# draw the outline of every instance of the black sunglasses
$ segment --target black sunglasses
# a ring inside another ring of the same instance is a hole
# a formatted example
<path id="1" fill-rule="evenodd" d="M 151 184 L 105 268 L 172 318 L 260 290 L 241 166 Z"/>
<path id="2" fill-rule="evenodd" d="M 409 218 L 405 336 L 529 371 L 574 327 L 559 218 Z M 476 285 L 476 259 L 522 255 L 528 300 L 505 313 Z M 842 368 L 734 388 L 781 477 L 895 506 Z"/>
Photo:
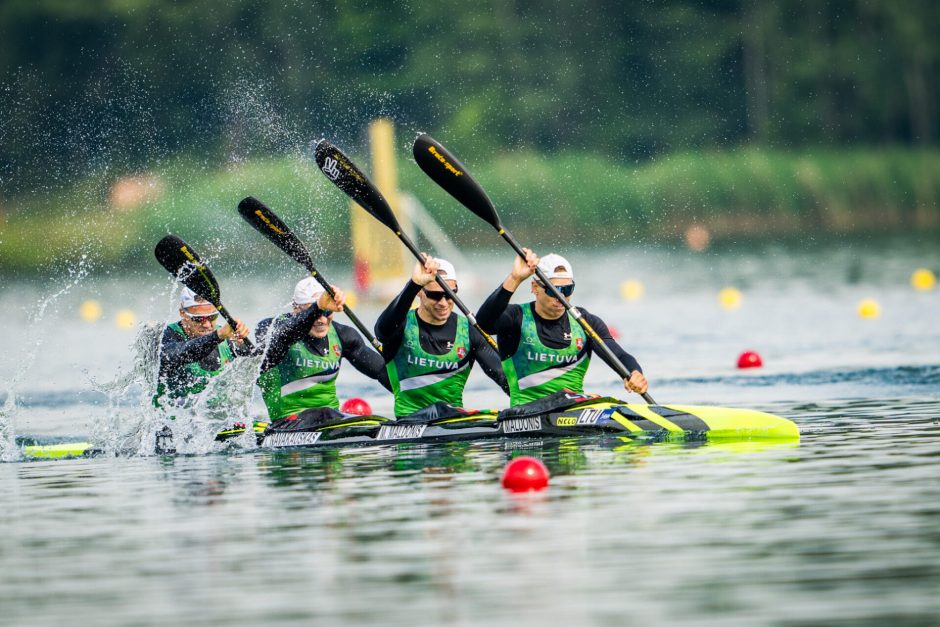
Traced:
<path id="1" fill-rule="evenodd" d="M 446 293 L 442 290 L 434 291 L 430 291 L 426 288 L 423 288 L 423 291 L 426 297 L 435 302 L 439 301 L 445 297 L 449 299 Z M 452 290 L 454 294 L 457 294 L 458 290 L 455 286 Z"/>
<path id="2" fill-rule="evenodd" d="M 302 311 L 305 311 L 313 305 L 313 303 L 300 305 L 296 303 L 292 303 L 294 307 Z M 334 312 L 330 310 L 321 310 L 321 316 L 326 316 L 324 317 L 330 318 L 333 316 Z"/>
<path id="3" fill-rule="evenodd" d="M 573 281 L 571 284 L 558 286 L 559 285 L 554 286 L 561 294 L 567 298 L 573 294 L 575 288 L 575 284 Z M 541 281 L 535 281 L 536 284 L 541 288 L 546 291 L 548 295 L 554 297 L 554 296 Z"/>

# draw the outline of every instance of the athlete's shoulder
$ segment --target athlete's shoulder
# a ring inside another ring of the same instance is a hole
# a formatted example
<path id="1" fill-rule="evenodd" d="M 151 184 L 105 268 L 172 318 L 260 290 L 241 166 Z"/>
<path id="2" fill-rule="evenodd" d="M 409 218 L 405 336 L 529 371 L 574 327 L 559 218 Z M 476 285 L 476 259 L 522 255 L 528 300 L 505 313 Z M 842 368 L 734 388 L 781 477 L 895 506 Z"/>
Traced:
<path id="1" fill-rule="evenodd" d="M 180 321 L 173 322 L 165 327 L 161 336 L 161 342 L 175 342 L 187 339 L 186 338 L 185 334 L 182 330 Z"/>
<path id="2" fill-rule="evenodd" d="M 515 322 L 521 321 L 523 316 L 524 309 L 531 309 L 532 301 L 521 304 L 509 304 L 504 311 L 502 317 L 505 320 L 509 320 Z"/>
<path id="3" fill-rule="evenodd" d="M 341 342 L 347 342 L 358 339 L 362 339 L 362 336 L 358 329 L 352 326 L 333 321 L 331 325 Z"/>

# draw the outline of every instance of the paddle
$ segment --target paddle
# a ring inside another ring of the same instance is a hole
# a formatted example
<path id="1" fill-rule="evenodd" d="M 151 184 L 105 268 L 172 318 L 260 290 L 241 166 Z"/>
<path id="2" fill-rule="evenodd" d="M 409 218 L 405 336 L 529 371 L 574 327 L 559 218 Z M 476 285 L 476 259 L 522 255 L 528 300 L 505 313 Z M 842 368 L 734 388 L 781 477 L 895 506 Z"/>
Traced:
<path id="1" fill-rule="evenodd" d="M 170 234 L 162 238 L 156 245 L 154 253 L 157 260 L 168 272 L 174 276 L 187 287 L 216 307 L 220 314 L 228 323 L 233 330 L 238 324 L 221 303 L 221 296 L 218 283 L 211 271 L 188 244 L 175 235 Z M 242 341 L 250 349 L 254 348 L 251 342 L 246 338 Z"/>
<path id="2" fill-rule="evenodd" d="M 482 188 L 458 159 L 438 142 L 426 134 L 420 134 L 414 142 L 413 153 L 418 166 L 434 181 L 463 205 L 497 230 L 499 235 L 510 245 L 519 256 L 525 259 L 525 252 L 501 221 L 492 202 Z M 601 356 L 623 379 L 629 379 L 630 373 L 609 348 L 578 310 L 574 308 L 545 275 L 540 268 L 536 268 L 535 273 L 546 288 L 565 308 L 591 337 Z M 642 397 L 650 404 L 656 403 L 649 394 L 643 393 Z"/>
<path id="3" fill-rule="evenodd" d="M 380 222 L 390 229 L 419 261 L 424 262 L 425 258 L 401 227 L 386 200 L 375 186 L 341 150 L 324 138 L 317 143 L 315 150 L 315 159 L 320 169 L 335 185 Z M 479 326 L 474 315 L 464 303 L 460 300 L 439 274 L 436 281 L 467 318 L 468 322 L 484 337 L 495 350 L 497 346 L 496 342 Z"/>
<path id="4" fill-rule="evenodd" d="M 243 219 L 288 255 L 307 269 L 310 274 L 326 291 L 335 300 L 335 293 L 332 287 L 317 271 L 305 246 L 286 224 L 269 208 L 260 201 L 253 197 L 246 197 L 238 204 L 238 210 Z M 382 349 L 382 345 L 363 324 L 348 306 L 344 306 L 344 312 L 358 329 L 380 353 Z"/>

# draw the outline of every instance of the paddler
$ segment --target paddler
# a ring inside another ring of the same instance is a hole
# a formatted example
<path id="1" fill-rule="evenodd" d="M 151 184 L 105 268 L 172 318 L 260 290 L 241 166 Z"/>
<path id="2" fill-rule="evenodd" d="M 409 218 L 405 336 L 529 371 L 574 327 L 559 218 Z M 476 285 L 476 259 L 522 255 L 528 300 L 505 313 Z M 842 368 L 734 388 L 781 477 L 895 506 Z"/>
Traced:
<path id="1" fill-rule="evenodd" d="M 346 358 L 360 373 L 378 381 L 386 390 L 390 388 L 382 357 L 362 337 L 353 327 L 332 321 L 334 312 L 341 311 L 345 300 L 343 291 L 333 286 L 336 299 L 332 299 L 322 286 L 312 277 L 307 277 L 296 284 L 293 294 L 292 314 L 275 319 L 269 318 L 263 320 L 256 326 L 256 337 L 263 343 L 273 322 L 275 332 L 267 346 L 266 360 L 259 381 L 265 403 L 272 421 L 312 408 L 328 407 L 339 410 L 336 382 L 342 359 Z M 303 317 L 306 331 L 299 339 L 279 332 L 285 324 L 295 324 L 297 317 Z"/>
<path id="2" fill-rule="evenodd" d="M 458 287 L 457 276 L 453 265 L 447 261 L 424 255 L 425 261 L 416 263 L 411 278 L 401 292 L 380 315 L 375 326 L 375 334 L 383 345 L 383 355 L 395 400 L 394 410 L 396 417 L 409 415 L 442 400 L 456 407 L 463 407 L 463 391 L 473 363 L 478 362 L 484 372 L 508 394 L 507 381 L 500 367 L 498 356 L 479 332 L 470 326 L 466 317 L 453 312 L 454 304 L 435 280 L 439 274 L 456 294 Z M 417 296 L 417 309 L 410 308 Z"/>
<path id="3" fill-rule="evenodd" d="M 530 249 L 524 249 L 526 259 L 516 255 L 511 273 L 480 307 L 476 320 L 484 331 L 498 336 L 500 358 L 510 389 L 510 404 L 514 406 L 534 401 L 565 389 L 583 394 L 583 382 L 593 350 L 593 341 L 575 319 L 536 277 L 530 287 L 535 300 L 522 305 L 510 305 L 509 300 L 522 282 L 534 275 L 536 266 L 540 268 L 548 279 L 570 302 L 575 288 L 572 266 L 565 258 L 557 254 L 549 254 L 540 259 Z M 614 341 L 605 322 L 583 308 L 577 307 L 583 317 L 631 374 L 623 383 L 625 390 L 642 394 L 647 391 L 648 383 L 637 360 Z"/>
<path id="4" fill-rule="evenodd" d="M 198 393 L 205 389 L 210 378 L 221 373 L 225 365 L 238 357 L 252 354 L 244 341 L 250 329 L 238 319 L 234 329 L 228 324 L 217 326 L 218 312 L 214 305 L 185 286 L 180 296 L 179 320 L 167 326 L 161 338 L 159 361 L 159 384 L 154 403 L 158 405 L 165 394 L 172 400 L 172 404 L 181 404 L 188 395 Z"/>

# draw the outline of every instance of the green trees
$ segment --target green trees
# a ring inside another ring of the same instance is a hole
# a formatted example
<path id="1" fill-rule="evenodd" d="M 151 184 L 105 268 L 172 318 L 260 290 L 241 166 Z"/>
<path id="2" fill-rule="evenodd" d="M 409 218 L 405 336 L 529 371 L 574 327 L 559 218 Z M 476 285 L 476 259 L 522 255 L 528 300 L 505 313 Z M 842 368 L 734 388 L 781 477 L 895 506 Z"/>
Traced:
<path id="1" fill-rule="evenodd" d="M 929 0 L 672 0 L 654 3 L 613 0 L 484 0 L 469 4 L 452 0 L 424 3 L 390 0 L 286 1 L 233 0 L 214 4 L 162 0 L 74 2 L 9 0 L 0 6 L 5 35 L 0 40 L 0 197 L 13 195 L 96 168 L 132 169 L 179 152 L 217 159 L 296 151 L 312 138 L 326 133 L 340 141 L 357 141 L 367 120 L 387 114 L 409 131 L 428 130 L 459 144 L 464 155 L 484 147 L 526 148 L 542 152 L 588 151 L 627 163 L 678 150 L 753 145 L 775 148 L 898 143 L 937 145 L 939 55 L 940 4 Z"/>

